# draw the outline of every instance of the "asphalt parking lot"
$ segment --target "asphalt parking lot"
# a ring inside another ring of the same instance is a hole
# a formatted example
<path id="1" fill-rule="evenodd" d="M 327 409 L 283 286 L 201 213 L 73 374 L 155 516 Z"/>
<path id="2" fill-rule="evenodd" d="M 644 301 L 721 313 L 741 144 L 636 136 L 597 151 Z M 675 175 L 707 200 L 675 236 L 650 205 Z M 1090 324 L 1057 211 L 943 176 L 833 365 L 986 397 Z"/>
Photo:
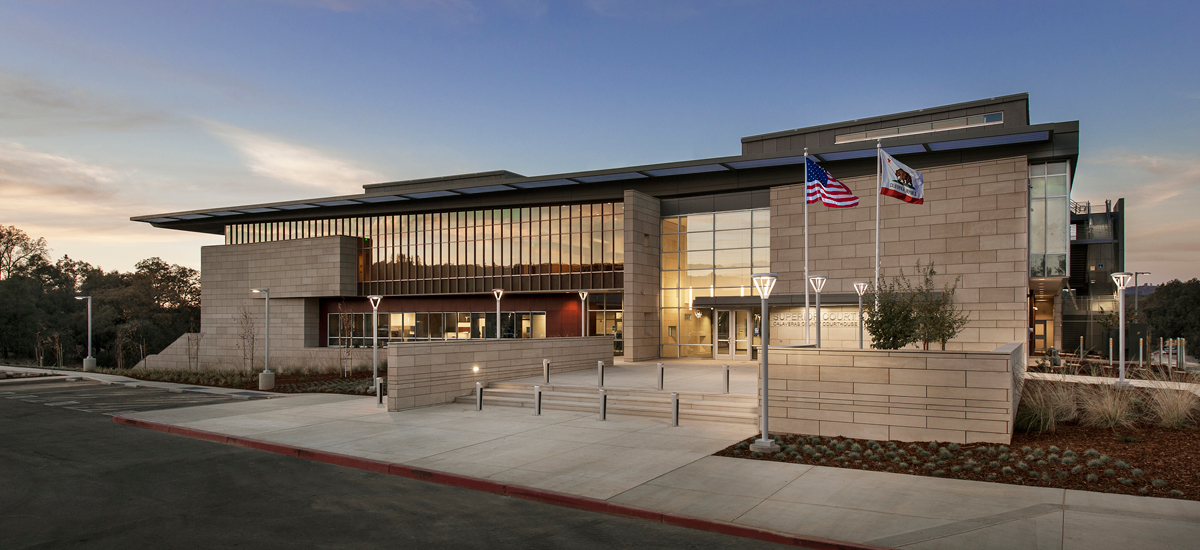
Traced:
<path id="1" fill-rule="evenodd" d="M 22 384 L 0 389 L 0 479 L 0 548 L 417 548 L 763 548 L 777 545 L 634 519 L 606 515 L 336 466 L 114 424 L 109 416 L 116 413 L 228 402 L 228 397 L 76 382 Z"/>

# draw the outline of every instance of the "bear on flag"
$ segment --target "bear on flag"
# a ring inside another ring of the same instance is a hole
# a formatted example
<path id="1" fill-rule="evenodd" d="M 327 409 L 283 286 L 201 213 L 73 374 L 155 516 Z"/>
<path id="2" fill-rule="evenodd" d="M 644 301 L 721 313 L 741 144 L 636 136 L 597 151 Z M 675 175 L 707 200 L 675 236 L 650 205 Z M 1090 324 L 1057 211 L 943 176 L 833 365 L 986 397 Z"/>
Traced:
<path id="1" fill-rule="evenodd" d="M 881 176 L 880 193 L 889 196 L 914 204 L 923 204 L 923 173 L 910 168 L 891 157 L 887 152 L 880 149 Z"/>

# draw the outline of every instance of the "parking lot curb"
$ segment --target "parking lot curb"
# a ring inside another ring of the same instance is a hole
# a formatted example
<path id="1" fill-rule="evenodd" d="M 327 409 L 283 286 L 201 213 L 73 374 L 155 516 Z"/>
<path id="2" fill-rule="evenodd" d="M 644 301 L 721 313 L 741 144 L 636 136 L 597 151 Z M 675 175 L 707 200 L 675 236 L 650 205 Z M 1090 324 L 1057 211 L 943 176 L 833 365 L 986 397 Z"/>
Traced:
<path id="1" fill-rule="evenodd" d="M 116 415 L 111 418 L 115 423 L 219 443 L 227 444 L 336 465 L 529 500 L 583 510 L 646 520 L 699 530 L 817 550 L 884 550 L 880 547 L 788 534 L 715 520 L 662 512 L 614 503 L 608 501 L 504 483 L 450 473 L 317 450 L 174 426 Z"/>

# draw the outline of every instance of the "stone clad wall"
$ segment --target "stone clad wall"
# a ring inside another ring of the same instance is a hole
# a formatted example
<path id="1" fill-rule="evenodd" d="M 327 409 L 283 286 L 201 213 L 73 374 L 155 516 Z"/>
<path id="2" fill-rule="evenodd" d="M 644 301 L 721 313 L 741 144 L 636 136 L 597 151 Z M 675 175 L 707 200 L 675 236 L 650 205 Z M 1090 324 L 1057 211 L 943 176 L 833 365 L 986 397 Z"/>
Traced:
<path id="1" fill-rule="evenodd" d="M 631 361 L 641 361 L 657 358 L 660 354 L 661 229 L 660 201 L 648 195 L 627 189 L 624 195 L 624 289 L 623 300 L 624 356 Z"/>
<path id="2" fill-rule="evenodd" d="M 602 359 L 607 367 L 613 365 L 613 339 L 610 335 L 582 338 L 468 340 L 404 344 L 388 348 L 388 377 L 387 382 L 388 410 L 393 411 L 449 403 L 459 396 L 472 394 L 477 382 L 485 384 L 542 374 L 542 359 L 550 359 L 552 374 L 596 367 Z M 478 365 L 479 372 L 472 370 Z"/>
<path id="3" fill-rule="evenodd" d="M 991 352 L 969 352 L 854 350 L 772 348 L 770 352 L 770 426 L 773 431 L 882 440 L 1010 443 L 1014 416 L 1024 374 L 1025 342 L 1013 342 Z"/>
<path id="4" fill-rule="evenodd" d="M 961 276 L 955 300 L 970 314 L 970 322 L 959 336 L 947 343 L 947 350 L 992 350 L 1007 343 L 1027 339 L 1027 223 L 1027 164 L 1025 156 L 928 168 L 917 167 L 925 176 L 925 204 L 911 205 L 889 197 L 881 198 L 881 276 L 894 278 L 902 267 L 911 282 L 916 262 L 936 265 L 938 288 Z M 853 293 L 853 281 L 874 279 L 876 176 L 838 178 L 862 199 L 858 208 L 830 208 L 817 204 L 809 205 L 809 273 L 829 276 L 824 293 Z M 772 187 L 771 192 L 771 266 L 780 277 L 774 294 L 804 294 L 804 184 Z M 785 344 L 803 344 L 803 328 L 799 340 L 781 342 Z"/>

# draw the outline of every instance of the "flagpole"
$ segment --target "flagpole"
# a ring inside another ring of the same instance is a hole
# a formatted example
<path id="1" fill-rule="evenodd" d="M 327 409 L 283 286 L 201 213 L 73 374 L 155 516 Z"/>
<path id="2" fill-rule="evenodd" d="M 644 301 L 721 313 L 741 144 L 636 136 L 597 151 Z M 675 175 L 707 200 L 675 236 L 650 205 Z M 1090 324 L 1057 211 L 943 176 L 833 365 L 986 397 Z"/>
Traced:
<path id="1" fill-rule="evenodd" d="M 875 280 L 876 306 L 878 306 L 878 295 L 880 279 L 880 208 L 882 184 L 882 157 L 881 140 L 877 138 L 877 184 L 875 193 L 876 197 L 875 235 L 876 239 L 875 248 Z"/>
<path id="2" fill-rule="evenodd" d="M 809 253 L 808 230 L 808 199 L 809 188 L 808 165 L 808 149 L 807 146 L 804 150 L 805 163 L 804 164 L 804 274 L 805 302 L 805 339 L 806 345 L 810 343 L 810 326 L 811 322 L 810 318 L 809 299 Z"/>

